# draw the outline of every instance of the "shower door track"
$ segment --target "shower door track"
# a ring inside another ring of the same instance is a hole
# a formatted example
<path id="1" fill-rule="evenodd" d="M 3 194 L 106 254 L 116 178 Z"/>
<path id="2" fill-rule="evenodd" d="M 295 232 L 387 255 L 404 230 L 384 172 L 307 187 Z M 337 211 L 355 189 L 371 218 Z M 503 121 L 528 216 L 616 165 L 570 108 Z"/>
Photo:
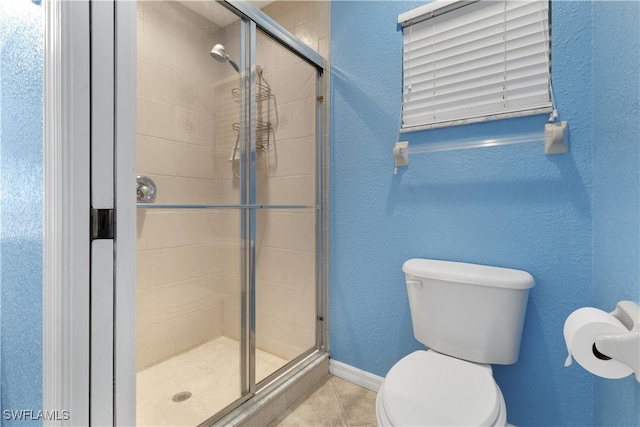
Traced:
<path id="1" fill-rule="evenodd" d="M 321 55 L 288 32 L 282 28 L 282 26 L 248 1 L 244 0 L 225 0 L 221 3 L 241 15 L 252 21 L 262 30 L 269 34 L 276 40 L 302 57 L 314 65 L 319 69 L 326 69 L 325 59 Z"/>

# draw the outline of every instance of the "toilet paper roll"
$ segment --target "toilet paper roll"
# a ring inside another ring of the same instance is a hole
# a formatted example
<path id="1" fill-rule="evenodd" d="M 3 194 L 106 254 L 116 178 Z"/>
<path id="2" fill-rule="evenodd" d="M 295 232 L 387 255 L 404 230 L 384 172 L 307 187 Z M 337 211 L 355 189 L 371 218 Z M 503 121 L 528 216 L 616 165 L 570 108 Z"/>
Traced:
<path id="1" fill-rule="evenodd" d="M 599 335 L 604 335 L 629 332 L 627 328 L 617 319 L 610 314 L 596 308 L 586 307 L 577 310 L 570 314 L 564 325 L 564 336 L 568 352 L 568 356 L 565 363 L 565 367 L 572 364 L 572 356 L 584 368 L 591 373 L 604 378 L 616 379 L 625 377 L 633 373 L 633 369 L 623 363 L 600 354 L 595 349 L 595 338 Z"/>

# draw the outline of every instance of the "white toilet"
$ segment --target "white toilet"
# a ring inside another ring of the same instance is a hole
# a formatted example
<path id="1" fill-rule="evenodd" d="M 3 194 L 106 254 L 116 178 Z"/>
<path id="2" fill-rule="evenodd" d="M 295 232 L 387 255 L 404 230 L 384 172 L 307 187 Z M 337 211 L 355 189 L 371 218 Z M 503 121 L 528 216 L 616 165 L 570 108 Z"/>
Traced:
<path id="1" fill-rule="evenodd" d="M 517 362 L 529 291 L 534 285 L 534 278 L 527 272 L 503 268 L 453 262 L 422 259 L 410 259 L 403 264 L 405 274 L 415 339 L 428 346 L 429 350 L 413 352 L 396 363 L 387 374 L 379 390 L 376 405 L 378 426 L 505 426 L 507 413 L 503 396 L 493 377 L 491 364 L 512 364 Z"/>

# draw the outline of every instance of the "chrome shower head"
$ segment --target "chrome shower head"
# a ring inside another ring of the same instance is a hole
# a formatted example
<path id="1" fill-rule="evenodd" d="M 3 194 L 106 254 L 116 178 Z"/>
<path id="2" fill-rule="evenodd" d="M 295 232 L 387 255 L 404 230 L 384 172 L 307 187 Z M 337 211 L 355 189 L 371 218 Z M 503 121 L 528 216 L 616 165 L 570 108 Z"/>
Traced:
<path id="1" fill-rule="evenodd" d="M 227 60 L 228 56 L 226 53 L 224 46 L 220 44 L 216 44 L 212 49 L 210 53 L 211 56 L 218 61 L 223 62 Z"/>
<path id="2" fill-rule="evenodd" d="M 211 57 L 215 59 L 220 62 L 228 62 L 233 67 L 236 72 L 239 72 L 239 68 L 226 52 L 224 46 L 221 44 L 216 44 L 210 52 Z"/>

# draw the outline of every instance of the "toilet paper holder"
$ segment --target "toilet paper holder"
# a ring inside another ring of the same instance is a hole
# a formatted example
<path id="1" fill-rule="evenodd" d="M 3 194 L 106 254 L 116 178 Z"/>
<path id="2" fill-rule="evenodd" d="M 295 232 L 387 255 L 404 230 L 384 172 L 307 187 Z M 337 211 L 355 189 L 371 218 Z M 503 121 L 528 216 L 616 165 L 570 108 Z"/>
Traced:
<path id="1" fill-rule="evenodd" d="M 594 347 L 594 352 L 597 351 L 603 355 L 619 361 L 627 365 L 633 369 L 637 381 L 640 382 L 640 307 L 635 303 L 631 301 L 620 301 L 611 315 L 619 320 L 630 331 L 627 333 L 598 335 L 595 340 Z"/>

